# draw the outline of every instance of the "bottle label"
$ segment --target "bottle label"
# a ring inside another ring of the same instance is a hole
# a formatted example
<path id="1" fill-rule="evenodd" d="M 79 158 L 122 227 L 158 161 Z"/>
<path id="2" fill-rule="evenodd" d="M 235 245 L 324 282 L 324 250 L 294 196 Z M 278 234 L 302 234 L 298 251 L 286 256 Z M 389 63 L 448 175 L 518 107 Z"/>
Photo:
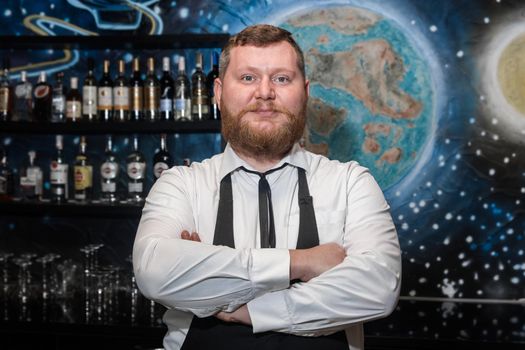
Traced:
<path id="1" fill-rule="evenodd" d="M 63 95 L 57 95 L 52 97 L 52 105 L 53 113 L 56 114 L 64 113 L 65 109 L 65 96 Z"/>
<path id="2" fill-rule="evenodd" d="M 143 91 L 142 87 L 132 87 L 131 90 L 131 109 L 135 111 L 142 111 L 143 107 Z"/>
<path id="3" fill-rule="evenodd" d="M 99 87 L 98 90 L 98 110 L 111 110 L 113 107 L 113 99 L 112 88 L 110 87 Z"/>
<path id="4" fill-rule="evenodd" d="M 98 113 L 96 112 L 97 106 L 97 87 L 95 86 L 84 86 L 83 89 L 83 103 L 82 107 L 84 116 L 85 115 L 95 115 Z"/>
<path id="5" fill-rule="evenodd" d="M 27 195 L 41 195 L 43 192 L 43 174 L 40 168 L 36 167 L 28 167 L 26 176 L 20 178 L 20 185 L 23 192 Z"/>
<path id="6" fill-rule="evenodd" d="M 75 188 L 75 190 L 84 190 L 92 187 L 92 166 L 75 166 L 74 168 L 75 180 L 74 184 Z"/>
<path id="7" fill-rule="evenodd" d="M 148 86 L 144 88 L 144 109 L 147 110 L 158 110 L 159 107 L 160 89 L 158 86 Z"/>
<path id="8" fill-rule="evenodd" d="M 68 165 L 66 164 L 60 164 L 55 161 L 54 160 L 51 164 L 50 173 L 50 180 L 51 184 L 58 185 L 67 185 Z"/>
<path id="9" fill-rule="evenodd" d="M 116 191 L 116 182 L 102 182 L 101 185 L 101 191 L 105 193 L 115 193 Z"/>
<path id="10" fill-rule="evenodd" d="M 8 111 L 9 93 L 9 89 L 7 87 L 3 87 L 1 88 L 0 89 L 0 111 L 4 112 L 7 111 Z"/>
<path id="11" fill-rule="evenodd" d="M 190 119 L 191 117 L 191 100 L 189 99 L 175 99 L 175 103 L 176 119 Z"/>
<path id="12" fill-rule="evenodd" d="M 114 102 L 114 109 L 117 110 L 129 110 L 130 99 L 129 94 L 129 87 L 123 86 L 118 86 L 113 88 Z"/>
<path id="13" fill-rule="evenodd" d="M 142 179 L 145 177 L 146 165 L 144 162 L 132 162 L 128 164 L 127 165 L 127 173 L 130 178 L 134 180 L 137 180 Z"/>
<path id="14" fill-rule="evenodd" d="M 101 165 L 100 170 L 101 178 L 110 180 L 111 179 L 115 179 L 118 175 L 119 170 L 118 165 L 117 163 L 113 162 L 105 162 Z"/>
<path id="15" fill-rule="evenodd" d="M 170 169 L 169 168 L 168 164 L 167 164 L 163 162 L 157 162 L 154 166 L 154 168 L 153 169 L 155 178 L 159 178 L 164 170 Z"/>
<path id="16" fill-rule="evenodd" d="M 160 111 L 162 112 L 171 111 L 173 108 L 173 100 L 168 98 L 164 99 L 161 99 L 160 102 Z"/>
<path id="17" fill-rule="evenodd" d="M 7 194 L 7 181 L 6 177 L 2 176 L 0 176 L 0 194 Z"/>
<path id="18" fill-rule="evenodd" d="M 137 192 L 143 192 L 143 183 L 141 182 L 133 183 L 135 182 L 129 182 L 128 185 L 128 192 L 132 193 Z"/>
<path id="19" fill-rule="evenodd" d="M 81 105 L 80 101 L 67 101 L 66 104 L 66 116 L 67 120 L 74 121 L 75 121 L 81 118 Z"/>
<path id="20" fill-rule="evenodd" d="M 39 99 L 43 99 L 47 97 L 50 93 L 51 90 L 49 86 L 45 85 L 39 85 L 35 87 L 34 93 L 35 97 Z"/>
<path id="21" fill-rule="evenodd" d="M 21 83 L 21 84 L 16 85 L 15 90 L 15 96 L 20 99 L 30 99 L 31 97 L 32 92 L 32 88 L 30 84 L 25 83 Z"/>

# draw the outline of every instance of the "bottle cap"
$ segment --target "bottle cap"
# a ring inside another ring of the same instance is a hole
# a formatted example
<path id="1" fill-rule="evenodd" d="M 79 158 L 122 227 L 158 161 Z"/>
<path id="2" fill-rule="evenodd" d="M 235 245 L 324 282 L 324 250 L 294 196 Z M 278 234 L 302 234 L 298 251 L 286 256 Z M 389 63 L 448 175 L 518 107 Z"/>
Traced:
<path id="1" fill-rule="evenodd" d="M 78 78 L 76 77 L 71 77 L 70 80 L 71 89 L 77 89 L 78 87 Z"/>
<path id="2" fill-rule="evenodd" d="M 182 55 L 180 58 L 179 56 L 178 66 L 178 70 L 181 71 L 185 71 L 185 59 Z"/>
<path id="3" fill-rule="evenodd" d="M 170 67 L 170 58 L 168 57 L 163 57 L 163 71 L 168 71 L 169 73 Z"/>

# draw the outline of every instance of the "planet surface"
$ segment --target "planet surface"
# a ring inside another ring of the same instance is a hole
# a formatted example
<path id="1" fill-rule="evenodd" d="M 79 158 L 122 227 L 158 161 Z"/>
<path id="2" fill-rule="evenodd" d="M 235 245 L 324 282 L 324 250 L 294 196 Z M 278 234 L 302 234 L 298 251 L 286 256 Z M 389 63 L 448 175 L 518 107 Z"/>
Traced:
<path id="1" fill-rule="evenodd" d="M 525 63 L 525 34 L 523 34 L 518 36 L 505 47 L 502 52 L 498 64 L 498 81 L 504 96 L 508 103 L 516 109 L 520 114 L 525 115 L 525 101 L 523 97 L 525 94 L 525 84 L 522 82 L 525 81 L 525 69 L 523 68 Z"/>
<path id="2" fill-rule="evenodd" d="M 288 15 L 279 25 L 291 32 L 305 53 L 307 76 L 310 81 L 310 98 L 307 110 L 307 129 L 304 136 L 305 147 L 309 150 L 342 161 L 356 160 L 362 165 L 368 167 L 382 188 L 386 189 L 401 180 L 414 166 L 433 133 L 434 95 L 429 65 L 409 36 L 396 22 L 370 10 L 348 6 L 305 10 Z"/>

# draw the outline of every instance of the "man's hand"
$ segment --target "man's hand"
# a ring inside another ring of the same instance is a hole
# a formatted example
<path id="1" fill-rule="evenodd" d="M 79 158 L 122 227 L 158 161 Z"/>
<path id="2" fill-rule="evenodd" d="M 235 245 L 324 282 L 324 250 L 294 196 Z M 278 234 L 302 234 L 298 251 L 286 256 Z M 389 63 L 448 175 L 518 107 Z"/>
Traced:
<path id="1" fill-rule="evenodd" d="M 315 277 L 332 268 L 342 262 L 346 256 L 345 250 L 339 245 L 335 243 L 327 243 L 308 249 L 302 249 L 290 250 L 290 274 L 291 280 L 299 279 L 304 282 L 306 282 Z"/>
<path id="2" fill-rule="evenodd" d="M 251 320 L 251 318 L 248 309 L 246 305 L 243 305 L 236 310 L 230 313 L 231 312 L 226 312 L 222 311 L 217 313 L 215 317 L 225 322 L 230 322 L 239 323 L 247 325 L 252 325 Z"/>
<path id="3" fill-rule="evenodd" d="M 191 233 L 191 234 L 186 230 L 185 230 L 181 232 L 181 238 L 185 240 L 190 240 L 192 241 L 201 242 L 199 235 L 195 232 Z"/>

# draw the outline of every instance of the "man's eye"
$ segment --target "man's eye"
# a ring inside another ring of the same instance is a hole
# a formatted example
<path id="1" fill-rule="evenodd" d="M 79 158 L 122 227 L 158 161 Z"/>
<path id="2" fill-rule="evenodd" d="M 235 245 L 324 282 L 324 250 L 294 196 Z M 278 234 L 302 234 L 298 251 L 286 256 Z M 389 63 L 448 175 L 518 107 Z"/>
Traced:
<path id="1" fill-rule="evenodd" d="M 274 78 L 274 81 L 281 84 L 289 82 L 291 80 L 286 76 L 279 76 Z"/>
<path id="2" fill-rule="evenodd" d="M 251 82 L 255 80 L 255 78 L 253 76 L 249 75 L 245 75 L 241 77 L 241 80 L 247 82 Z"/>

